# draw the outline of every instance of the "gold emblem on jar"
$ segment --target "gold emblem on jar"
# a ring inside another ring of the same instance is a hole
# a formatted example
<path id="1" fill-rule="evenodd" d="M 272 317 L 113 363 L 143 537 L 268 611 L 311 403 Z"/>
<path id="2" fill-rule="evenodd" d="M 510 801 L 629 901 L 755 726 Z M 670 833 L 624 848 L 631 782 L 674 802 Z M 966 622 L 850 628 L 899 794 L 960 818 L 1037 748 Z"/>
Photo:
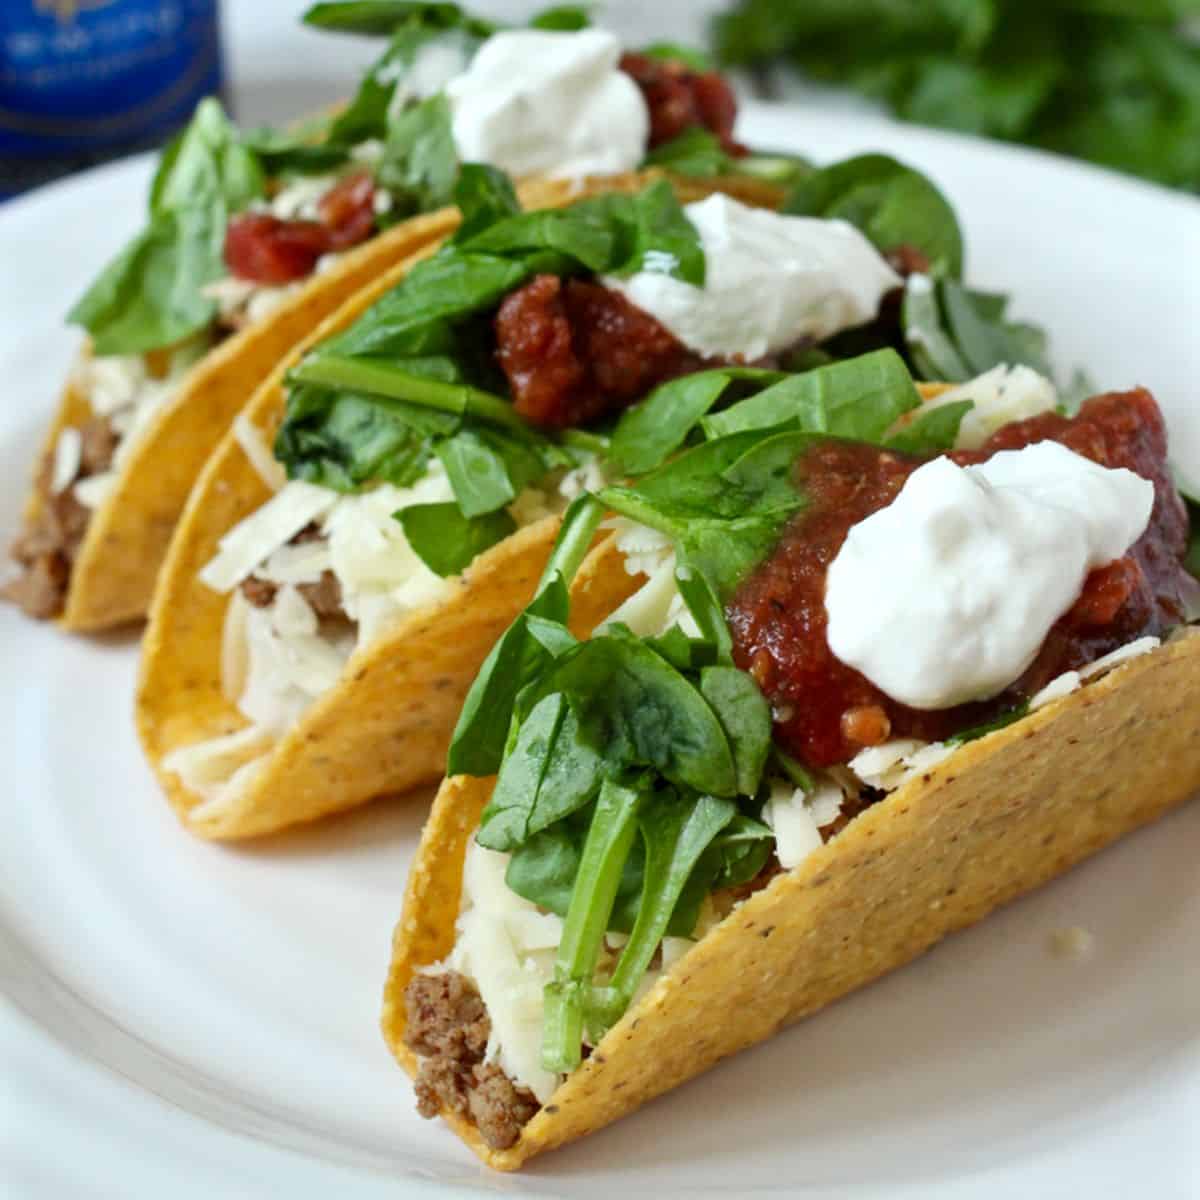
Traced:
<path id="1" fill-rule="evenodd" d="M 36 11 L 56 16 L 60 23 L 70 22 L 78 12 L 85 10 L 90 11 L 101 9 L 110 6 L 116 0 L 34 0 L 34 6 Z"/>

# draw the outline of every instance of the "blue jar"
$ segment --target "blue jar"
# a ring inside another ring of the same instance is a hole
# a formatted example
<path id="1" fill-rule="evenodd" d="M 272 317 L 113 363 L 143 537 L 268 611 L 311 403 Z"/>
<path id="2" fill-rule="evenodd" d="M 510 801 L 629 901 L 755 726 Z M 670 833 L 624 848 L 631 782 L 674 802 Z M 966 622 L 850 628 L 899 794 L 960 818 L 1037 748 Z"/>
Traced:
<path id="1" fill-rule="evenodd" d="M 222 69 L 217 0 L 0 0 L 0 199 L 84 166 L 159 145 L 186 122 L 199 98 L 221 91 Z"/>

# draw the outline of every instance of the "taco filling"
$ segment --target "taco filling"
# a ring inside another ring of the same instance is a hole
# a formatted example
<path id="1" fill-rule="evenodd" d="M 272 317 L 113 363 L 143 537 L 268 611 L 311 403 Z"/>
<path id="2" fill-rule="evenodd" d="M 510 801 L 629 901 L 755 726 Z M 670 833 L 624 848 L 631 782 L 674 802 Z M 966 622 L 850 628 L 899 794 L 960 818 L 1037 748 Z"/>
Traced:
<path id="1" fill-rule="evenodd" d="M 682 207 L 665 181 L 631 195 L 601 195 L 560 210 L 521 214 L 506 178 L 483 167 L 463 171 L 464 232 L 417 267 L 349 329 L 305 357 L 290 373 L 286 413 L 272 453 L 244 424 L 235 433 L 275 495 L 228 532 L 199 578 L 210 588 L 229 595 L 223 653 L 224 689 L 252 726 L 225 737 L 175 750 L 165 764 L 218 808 L 238 792 L 275 739 L 337 682 L 351 654 L 370 644 L 405 614 L 445 597 L 479 554 L 519 530 L 560 515 L 576 496 L 626 472 L 648 447 L 636 430 L 611 437 L 612 422 L 648 395 L 672 404 L 672 389 L 692 387 L 705 407 L 794 378 L 783 366 L 792 355 L 874 319 L 901 279 L 866 238 L 844 222 L 778 215 L 717 194 Z"/>
<path id="2" fill-rule="evenodd" d="M 1059 411 L 1053 385 L 1029 371 L 1000 371 L 923 402 L 900 376 L 874 390 L 849 383 L 854 360 L 831 368 L 821 399 L 764 391 L 694 424 L 685 451 L 635 482 L 580 499 L 563 526 L 597 527 L 608 508 L 613 539 L 592 554 L 644 581 L 585 642 L 567 632 L 567 585 L 579 562 L 556 551 L 541 594 L 493 653 L 471 691 L 450 752 L 450 774 L 498 777 L 466 854 L 452 951 L 420 967 L 404 990 L 403 1042 L 418 1059 L 418 1111 L 465 1119 L 493 1151 L 512 1147 L 541 1108 L 557 1113 L 555 1092 L 657 981 L 744 901 L 802 863 L 907 782 L 952 770 L 956 750 L 1086 686 L 1121 663 L 1182 635 L 1199 614 L 1197 580 L 1187 572 L 1188 513 L 1169 476 L 1164 419 L 1146 390 L 1093 396 L 1072 417 Z M 420 928 L 421 914 L 406 912 L 404 929 Z"/>
<path id="3" fill-rule="evenodd" d="M 138 436 L 178 394 L 189 368 L 233 334 L 265 322 L 315 276 L 334 267 L 344 255 L 404 219 L 450 204 L 460 161 L 490 162 L 515 175 L 565 178 L 626 173 L 661 154 L 676 172 L 730 173 L 742 168 L 786 180 L 795 164 L 752 156 L 732 136 L 737 104 L 724 78 L 671 57 L 624 52 L 613 34 L 590 28 L 505 30 L 444 6 L 439 12 L 401 12 L 389 32 L 389 46 L 343 112 L 295 131 L 238 131 L 213 98 L 201 102 L 190 125 L 165 152 L 151 189 L 147 225 L 79 300 L 69 317 L 90 334 L 90 348 L 70 383 L 81 402 L 57 435 L 36 478 L 37 512 L 11 552 L 21 574 L 2 593 L 34 617 L 51 618 L 62 613 L 73 566 L 93 513 L 110 494 Z M 313 10 L 312 23 L 338 30 L 341 17 Z"/>

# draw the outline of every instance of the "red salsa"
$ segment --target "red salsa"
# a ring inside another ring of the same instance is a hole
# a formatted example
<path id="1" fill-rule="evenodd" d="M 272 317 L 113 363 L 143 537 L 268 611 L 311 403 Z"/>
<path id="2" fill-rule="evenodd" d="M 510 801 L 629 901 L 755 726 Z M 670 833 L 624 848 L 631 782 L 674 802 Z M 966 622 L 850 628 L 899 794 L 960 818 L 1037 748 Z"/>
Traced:
<path id="1" fill-rule="evenodd" d="M 961 465 L 982 462 L 996 452 L 1051 439 L 1104 466 L 1128 468 L 1155 484 L 1155 503 L 1147 530 L 1124 557 L 1090 574 L 1075 605 L 1053 626 L 1032 666 L 1006 690 L 991 700 L 931 711 L 912 709 L 893 700 L 832 654 L 826 637 L 825 576 L 852 525 L 892 502 L 909 476 L 925 459 L 850 442 L 820 442 L 796 464 L 797 477 L 810 504 L 789 523 L 772 555 L 741 584 L 728 607 L 736 663 L 752 674 L 774 707 L 776 739 L 801 762 L 820 767 L 846 762 L 862 749 L 896 736 L 936 741 L 992 719 L 1031 696 L 1057 675 L 1084 665 L 1141 636 L 1160 634 L 1185 620 L 1186 599 L 1194 584 L 1182 564 L 1188 542 L 1188 517 L 1168 470 L 1165 424 L 1152 395 L 1142 389 L 1098 396 L 1086 402 L 1074 419 L 1048 413 L 1003 427 L 978 451 L 950 454 Z"/>
<path id="2" fill-rule="evenodd" d="M 280 285 L 306 278 L 314 271 L 317 261 L 325 254 L 350 248 L 371 237 L 375 229 L 374 184 L 370 173 L 361 171 L 346 175 L 329 189 L 318 203 L 319 220 L 296 219 L 286 220 L 264 212 L 246 212 L 231 218 L 227 228 L 223 256 L 234 277 L 268 285 Z"/>

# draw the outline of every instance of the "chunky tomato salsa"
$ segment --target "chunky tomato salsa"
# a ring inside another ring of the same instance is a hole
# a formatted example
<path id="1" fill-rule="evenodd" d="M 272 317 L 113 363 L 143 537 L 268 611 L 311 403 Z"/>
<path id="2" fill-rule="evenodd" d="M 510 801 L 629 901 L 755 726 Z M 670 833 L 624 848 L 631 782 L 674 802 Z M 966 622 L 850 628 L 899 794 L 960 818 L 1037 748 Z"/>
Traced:
<path id="1" fill-rule="evenodd" d="M 926 460 L 858 443 L 822 441 L 795 465 L 809 505 L 789 523 L 773 553 L 738 589 L 727 609 L 738 665 L 751 673 L 772 703 L 777 741 L 800 761 L 818 767 L 846 762 L 862 749 L 899 736 L 937 741 L 995 718 L 1031 697 L 1054 677 L 1084 665 L 1141 636 L 1157 635 L 1185 620 L 1186 599 L 1195 585 L 1182 564 L 1188 542 L 1188 516 L 1168 472 L 1165 421 L 1153 397 L 1142 389 L 1093 397 L 1073 419 L 1050 413 L 1001 428 L 979 451 L 950 454 L 960 466 L 985 461 L 993 454 L 1051 439 L 1106 467 L 1125 467 L 1155 484 L 1155 503 L 1147 530 L 1124 557 L 1090 574 L 1074 606 L 1053 626 L 1035 661 L 1008 689 L 990 700 L 939 710 L 917 710 L 898 703 L 832 654 L 826 636 L 825 575 L 852 526 L 893 501 L 909 476 Z"/>

